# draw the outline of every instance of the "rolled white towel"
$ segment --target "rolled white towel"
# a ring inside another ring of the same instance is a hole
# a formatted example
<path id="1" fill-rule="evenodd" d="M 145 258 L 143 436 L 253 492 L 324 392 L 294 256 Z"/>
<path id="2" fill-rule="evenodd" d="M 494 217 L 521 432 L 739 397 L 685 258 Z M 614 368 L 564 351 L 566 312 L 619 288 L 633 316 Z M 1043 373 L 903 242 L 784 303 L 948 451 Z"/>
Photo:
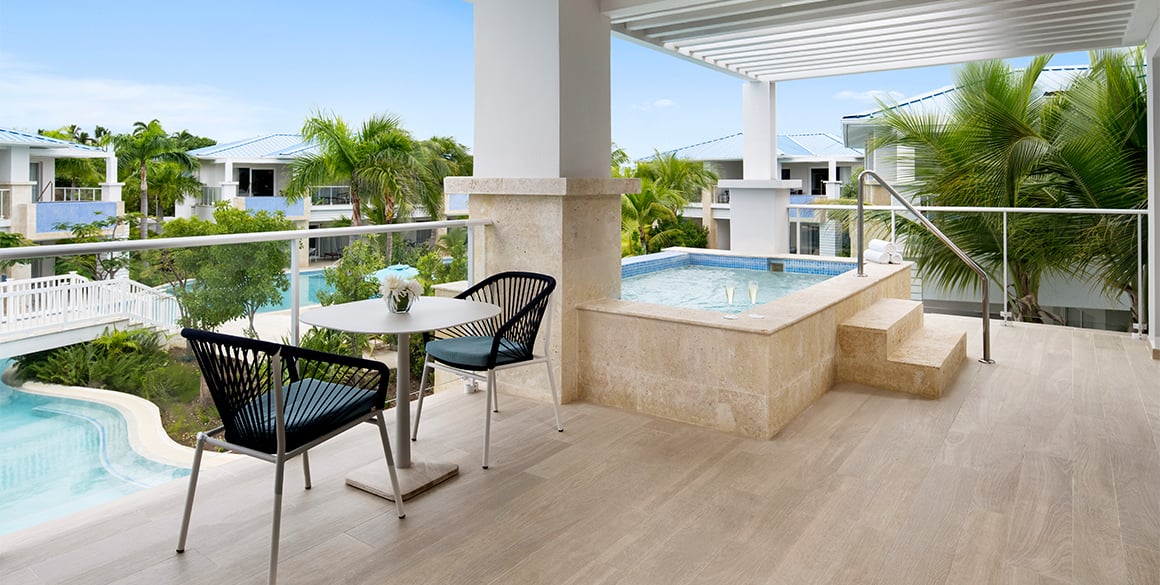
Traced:
<path id="1" fill-rule="evenodd" d="M 897 245 L 895 243 L 879 239 L 871 239 L 868 245 L 869 250 L 885 253 L 889 255 L 899 252 Z"/>
<path id="2" fill-rule="evenodd" d="M 903 261 L 903 255 L 899 252 L 895 252 L 890 255 L 890 263 L 895 264 L 901 264 Z"/>
<path id="3" fill-rule="evenodd" d="M 888 264 L 890 261 L 890 254 L 874 250 L 866 250 L 864 253 L 864 259 L 868 262 L 883 264 Z"/>

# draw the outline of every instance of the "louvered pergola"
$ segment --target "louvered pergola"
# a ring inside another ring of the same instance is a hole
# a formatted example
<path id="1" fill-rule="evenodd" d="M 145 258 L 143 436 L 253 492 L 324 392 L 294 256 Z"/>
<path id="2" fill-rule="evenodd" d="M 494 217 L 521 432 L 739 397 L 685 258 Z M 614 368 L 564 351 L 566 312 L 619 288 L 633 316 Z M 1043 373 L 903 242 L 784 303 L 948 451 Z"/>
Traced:
<path id="1" fill-rule="evenodd" d="M 983 59 L 1013 57 L 1139 45 L 1145 41 L 1157 16 L 1159 3 L 1154 0 L 636 0 L 602 0 L 601 7 L 616 34 L 752 80 L 775 81 L 957 63 Z"/>

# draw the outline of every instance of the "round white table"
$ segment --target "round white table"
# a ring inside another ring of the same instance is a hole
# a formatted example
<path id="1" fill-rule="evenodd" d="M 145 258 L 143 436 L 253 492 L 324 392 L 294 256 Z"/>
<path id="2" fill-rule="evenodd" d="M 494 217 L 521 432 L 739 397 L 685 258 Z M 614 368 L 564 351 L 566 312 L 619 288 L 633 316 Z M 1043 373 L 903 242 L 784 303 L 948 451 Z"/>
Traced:
<path id="1" fill-rule="evenodd" d="M 458 470 L 458 465 L 437 463 L 414 463 L 411 459 L 410 430 L 410 358 L 409 343 L 411 334 L 436 330 L 494 317 L 502 311 L 497 305 L 467 300 L 439 297 L 419 297 L 408 313 L 391 313 L 382 299 L 373 299 L 323 307 L 302 312 L 299 318 L 302 323 L 357 334 L 382 334 L 397 335 L 396 394 L 396 463 L 404 499 L 411 497 L 454 475 Z M 347 478 L 347 484 L 393 500 L 385 468 L 379 462 L 356 471 Z"/>

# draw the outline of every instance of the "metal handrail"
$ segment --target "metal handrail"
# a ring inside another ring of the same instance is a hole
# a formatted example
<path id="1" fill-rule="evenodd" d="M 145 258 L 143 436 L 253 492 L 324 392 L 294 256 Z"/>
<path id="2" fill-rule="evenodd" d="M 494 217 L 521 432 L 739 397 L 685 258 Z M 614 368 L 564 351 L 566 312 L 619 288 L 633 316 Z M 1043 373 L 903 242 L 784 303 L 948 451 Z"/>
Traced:
<path id="1" fill-rule="evenodd" d="M 864 249 L 865 245 L 864 222 L 864 194 L 866 177 L 870 176 L 894 198 L 912 213 L 918 221 L 940 240 L 974 272 L 982 279 L 982 321 L 983 357 L 978 361 L 988 364 L 996 363 L 991 357 L 990 344 L 989 289 L 989 278 L 984 270 L 956 245 L 914 206 L 908 201 L 876 172 L 869 170 L 864 170 L 859 174 L 858 181 L 856 226 L 858 235 L 857 272 L 859 277 L 864 277 Z"/>
<path id="2" fill-rule="evenodd" d="M 40 192 L 37 196 L 36 201 L 39 202 L 44 202 L 44 196 L 46 192 L 48 192 L 54 188 L 54 181 L 48 181 L 46 185 Z"/>

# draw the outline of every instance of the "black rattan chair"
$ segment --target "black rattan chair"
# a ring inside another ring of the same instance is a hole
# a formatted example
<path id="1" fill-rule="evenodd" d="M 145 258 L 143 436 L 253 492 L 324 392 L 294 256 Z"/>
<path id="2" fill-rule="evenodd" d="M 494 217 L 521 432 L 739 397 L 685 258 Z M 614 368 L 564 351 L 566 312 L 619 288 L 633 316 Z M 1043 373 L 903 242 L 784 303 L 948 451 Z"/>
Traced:
<path id="1" fill-rule="evenodd" d="M 550 322 L 549 301 L 556 284 L 555 278 L 547 275 L 525 272 L 505 272 L 491 276 L 455 297 L 496 304 L 503 310 L 496 317 L 434 332 L 428 336 L 426 347 L 427 356 L 424 365 L 420 388 L 425 388 L 429 368 L 436 368 L 454 373 L 469 379 L 486 382 L 486 415 L 482 467 L 488 469 L 491 417 L 492 410 L 498 411 L 495 371 L 540 363 L 547 367 L 557 430 L 563 430 L 560 420 L 557 394 L 548 353 L 534 354 L 534 346 L 541 323 L 545 322 L 546 338 L 550 338 Z M 423 403 L 423 392 L 420 392 L 412 432 L 412 440 L 416 440 Z"/>
<path id="2" fill-rule="evenodd" d="M 307 450 L 363 422 L 378 424 L 399 519 L 404 517 L 403 504 L 383 414 L 388 384 L 388 367 L 380 362 L 332 354 L 285 345 L 186 328 L 181 333 L 190 343 L 223 425 L 198 435 L 177 551 L 184 552 L 203 449 L 208 444 L 275 463 L 274 504 L 269 583 L 276 583 L 284 462 L 298 455 L 302 456 L 306 490 L 311 487 Z"/>

